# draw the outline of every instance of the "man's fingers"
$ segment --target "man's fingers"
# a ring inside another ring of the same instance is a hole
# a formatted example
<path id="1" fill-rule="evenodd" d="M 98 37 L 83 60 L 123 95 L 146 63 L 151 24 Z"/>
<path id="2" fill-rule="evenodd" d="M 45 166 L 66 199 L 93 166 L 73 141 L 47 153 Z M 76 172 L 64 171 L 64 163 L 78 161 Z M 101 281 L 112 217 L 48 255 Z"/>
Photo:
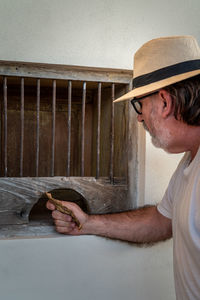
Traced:
<path id="1" fill-rule="evenodd" d="M 72 217 L 66 214 L 64 214 L 56 210 L 55 209 L 52 213 L 52 217 L 55 219 L 58 219 L 66 222 L 70 222 L 72 219 Z"/>
<path id="2" fill-rule="evenodd" d="M 75 228 L 76 224 L 73 222 L 66 222 L 61 220 L 55 219 L 54 222 L 56 226 L 60 227 Z"/>
<path id="3" fill-rule="evenodd" d="M 60 226 L 56 226 L 56 231 L 63 234 L 79 235 L 80 234 L 79 230 L 75 228 L 71 228 Z"/>
<path id="4" fill-rule="evenodd" d="M 54 204 L 53 204 L 49 201 L 47 201 L 46 206 L 49 210 L 55 210 L 55 208 Z"/>

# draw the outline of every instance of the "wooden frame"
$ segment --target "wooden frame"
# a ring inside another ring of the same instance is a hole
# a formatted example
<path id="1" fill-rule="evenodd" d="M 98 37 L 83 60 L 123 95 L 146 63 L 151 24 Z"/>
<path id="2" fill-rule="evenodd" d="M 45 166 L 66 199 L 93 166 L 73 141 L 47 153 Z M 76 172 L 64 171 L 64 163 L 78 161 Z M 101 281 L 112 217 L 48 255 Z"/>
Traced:
<path id="1" fill-rule="evenodd" d="M 96 141 L 96 159 L 96 169 L 93 176 L 84 176 L 84 158 L 85 140 L 84 136 L 85 108 L 86 94 L 83 92 L 82 121 L 82 134 L 81 151 L 82 155 L 80 176 L 70 176 L 70 167 L 68 163 L 66 168 L 67 172 L 65 176 L 54 176 L 54 168 L 55 164 L 54 159 L 55 141 L 53 138 L 52 147 L 52 151 L 53 155 L 51 173 L 48 177 L 38 177 L 39 152 L 37 147 L 36 160 L 36 176 L 26 177 L 23 176 L 23 147 L 21 147 L 20 162 L 20 175 L 16 177 L 8 177 L 8 172 L 6 165 L 4 175 L 0 179 L 0 238 L 47 236 L 56 235 L 52 225 L 46 224 L 42 222 L 30 222 L 29 218 L 31 210 L 38 201 L 46 192 L 58 189 L 74 190 L 78 193 L 87 201 L 87 213 L 110 213 L 132 209 L 143 202 L 144 162 L 144 133 L 138 126 L 136 116 L 132 111 L 128 102 L 122 104 L 125 118 L 127 123 L 126 127 L 126 136 L 125 143 L 127 159 L 127 171 L 125 178 L 115 177 L 113 162 L 116 144 L 120 144 L 120 136 L 118 142 L 117 133 L 113 130 L 119 127 L 114 115 L 114 106 L 112 103 L 111 112 L 111 116 L 110 161 L 110 170 L 108 176 L 101 176 L 99 169 L 100 149 L 100 143 L 99 126 L 97 126 Z M 8 160 L 6 146 L 8 142 L 7 129 L 7 84 L 4 78 L 21 78 L 21 124 L 23 133 L 24 111 L 24 79 L 37 80 L 37 112 L 39 108 L 40 91 L 39 86 L 42 79 L 53 81 L 53 100 L 54 106 L 56 99 L 56 82 L 65 81 L 68 83 L 68 112 L 71 111 L 72 98 L 70 84 L 74 82 L 78 83 L 83 82 L 83 91 L 86 88 L 86 84 L 92 87 L 95 83 L 98 87 L 97 96 L 97 125 L 100 122 L 101 114 L 100 106 L 103 98 L 102 94 L 102 84 L 111 86 L 111 101 L 119 95 L 115 93 L 115 86 L 125 86 L 118 92 L 123 93 L 131 88 L 132 72 L 128 70 L 124 70 L 82 67 L 44 64 L 0 61 L 0 76 L 2 76 L 2 85 L 1 114 L 5 113 L 1 121 L 1 132 L 3 127 L 4 133 L 4 138 L 1 133 L 2 151 L 4 154 L 4 164 L 7 164 Z M 52 127 L 53 137 L 55 137 L 55 121 L 52 122 Z M 70 116 L 68 113 L 68 129 L 71 125 L 70 120 Z M 24 141 L 24 132 L 21 136 L 21 145 Z M 55 120 L 55 115 L 56 111 L 54 107 L 52 117 Z M 39 130 L 39 123 L 37 120 L 37 133 Z M 68 162 L 71 153 L 68 150 Z M 115 148 L 113 142 L 115 138 Z"/>

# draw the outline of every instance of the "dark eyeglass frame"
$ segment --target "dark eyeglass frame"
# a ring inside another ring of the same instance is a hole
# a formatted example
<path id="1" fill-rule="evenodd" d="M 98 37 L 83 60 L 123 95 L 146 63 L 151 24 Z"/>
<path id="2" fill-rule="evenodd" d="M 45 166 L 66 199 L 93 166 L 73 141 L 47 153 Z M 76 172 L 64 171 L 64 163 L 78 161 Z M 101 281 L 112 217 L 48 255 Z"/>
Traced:
<path id="1" fill-rule="evenodd" d="M 155 92 L 151 93 L 147 95 L 141 97 L 133 98 L 131 101 L 131 103 L 137 114 L 141 115 L 142 113 L 142 112 L 138 110 L 135 104 L 136 103 L 138 103 L 142 109 L 142 104 L 139 102 L 142 100 L 153 95 L 158 93 L 158 91 Z"/>

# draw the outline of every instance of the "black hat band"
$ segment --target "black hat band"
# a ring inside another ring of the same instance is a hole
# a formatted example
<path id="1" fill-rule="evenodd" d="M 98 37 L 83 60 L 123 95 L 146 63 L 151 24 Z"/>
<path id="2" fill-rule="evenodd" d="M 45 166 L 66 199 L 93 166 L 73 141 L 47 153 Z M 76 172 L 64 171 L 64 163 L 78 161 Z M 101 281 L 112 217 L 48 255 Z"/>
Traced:
<path id="1" fill-rule="evenodd" d="M 193 71 L 200 69 L 200 59 L 196 59 L 198 60 L 193 60 L 180 63 L 176 64 L 166 67 L 160 69 L 149 73 L 144 75 L 139 76 L 133 79 L 133 89 L 137 88 L 156 82 L 174 76 Z"/>

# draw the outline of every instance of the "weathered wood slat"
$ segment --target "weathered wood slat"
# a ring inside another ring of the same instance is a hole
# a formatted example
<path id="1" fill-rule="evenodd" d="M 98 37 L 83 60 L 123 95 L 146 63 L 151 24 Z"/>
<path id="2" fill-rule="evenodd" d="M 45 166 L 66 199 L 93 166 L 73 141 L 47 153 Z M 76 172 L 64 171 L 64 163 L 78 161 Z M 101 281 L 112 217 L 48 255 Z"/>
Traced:
<path id="1" fill-rule="evenodd" d="M 113 183 L 114 171 L 114 102 L 113 102 L 115 98 L 115 84 L 112 84 L 112 88 L 111 101 L 111 116 L 110 121 L 111 119 L 111 124 L 110 141 L 110 179 L 111 183 Z"/>
<path id="2" fill-rule="evenodd" d="M 0 61 L 0 75 L 9 76 L 14 76 L 36 78 L 58 79 L 71 80 L 75 80 L 97 82 L 108 82 L 123 83 L 128 84 L 132 76 L 132 71 L 130 70 L 113 69 L 105 68 L 96 68 L 75 66 L 59 65 L 53 64 L 31 63 L 20 62 Z"/>
<path id="3" fill-rule="evenodd" d="M 54 176 L 55 160 L 55 137 L 56 115 L 56 80 L 53 80 L 53 89 L 52 106 L 52 144 L 51 148 L 52 152 L 51 161 L 51 176 Z"/>
<path id="4" fill-rule="evenodd" d="M 40 146 L 39 142 L 40 130 L 40 79 L 37 79 L 37 103 L 36 110 L 37 108 L 36 119 L 36 177 L 38 176 L 39 172 L 39 150 Z"/>
<path id="5" fill-rule="evenodd" d="M 96 149 L 97 147 L 96 164 L 96 176 L 97 180 L 99 178 L 100 170 L 100 137 L 101 131 L 100 133 L 101 117 L 101 86 L 102 86 L 100 82 L 98 85 L 98 93 L 97 114 L 97 139 L 96 144 L 97 142 Z"/>
<path id="6" fill-rule="evenodd" d="M 68 177 L 70 176 L 70 172 L 71 156 L 71 109 L 72 93 L 72 82 L 70 81 L 68 81 L 68 116 L 67 125 L 68 123 L 67 130 L 68 130 L 67 135 L 68 142 L 67 147 L 67 175 Z"/>
<path id="7" fill-rule="evenodd" d="M 85 159 L 84 155 L 85 157 L 85 117 L 86 101 L 86 82 L 83 83 L 83 87 L 82 104 L 82 118 L 81 135 L 81 175 L 83 178 L 84 174 Z"/>
<path id="8" fill-rule="evenodd" d="M 21 78 L 21 109 L 20 113 L 21 121 L 20 138 L 20 175 L 22 178 L 23 174 L 23 169 L 24 153 L 24 78 Z"/>
<path id="9" fill-rule="evenodd" d="M 31 223 L 31 224 L 11 225 L 0 225 L 0 239 L 4 239 L 29 238 L 44 238 L 49 237 L 47 238 L 53 237 L 57 237 L 57 236 L 66 238 L 66 236 L 57 233 L 54 226 L 48 224 L 40 223 Z"/>
<path id="10" fill-rule="evenodd" d="M 11 224 L 24 224 L 28 223 L 30 211 L 36 202 L 47 192 L 57 189 L 70 189 L 75 191 L 81 195 L 85 199 L 89 213 L 105 213 L 130 209 L 131 205 L 127 199 L 128 188 L 126 184 L 118 183 L 118 185 L 111 185 L 107 179 L 96 180 L 94 177 L 82 177 L 84 178 L 76 177 L 61 177 L 33 178 L 25 177 L 23 178 L 0 178 L 0 192 L 1 196 L 0 207 L 0 225 Z"/>
<path id="11" fill-rule="evenodd" d="M 3 100 L 4 106 L 3 104 L 4 118 L 4 175 L 6 178 L 7 174 L 7 142 L 8 144 L 7 135 L 7 79 L 8 78 L 4 77 L 3 82 Z"/>

